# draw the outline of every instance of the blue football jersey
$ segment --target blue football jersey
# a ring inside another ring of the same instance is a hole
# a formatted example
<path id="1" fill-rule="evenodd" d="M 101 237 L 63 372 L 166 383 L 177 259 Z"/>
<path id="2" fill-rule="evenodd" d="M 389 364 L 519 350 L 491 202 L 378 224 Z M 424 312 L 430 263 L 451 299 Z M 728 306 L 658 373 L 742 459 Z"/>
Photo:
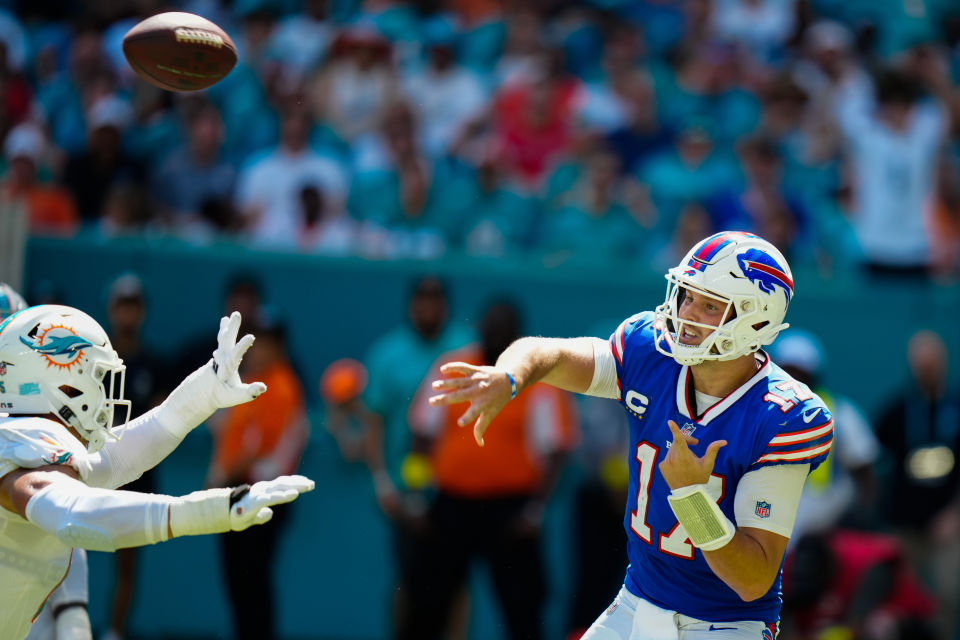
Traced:
<path id="1" fill-rule="evenodd" d="M 805 386 L 777 367 L 763 351 L 757 354 L 765 360 L 759 371 L 747 382 L 697 417 L 691 370 L 655 350 L 653 335 L 654 313 L 645 312 L 625 320 L 610 338 L 616 362 L 620 397 L 630 423 L 629 488 L 624 524 L 628 540 L 629 567 L 624 582 L 629 591 L 663 608 L 708 621 L 759 620 L 769 624 L 778 621 L 781 606 L 780 574 L 764 597 L 746 603 L 711 570 L 700 551 L 691 545 L 666 500 L 671 490 L 657 467 L 667 454 L 672 437 L 667 422 L 672 419 L 687 433 L 700 440 L 690 450 L 702 457 L 711 441 L 727 440 L 728 444 L 719 450 L 708 488 L 729 520 L 735 523 L 734 500 L 739 482 L 745 473 L 769 465 L 810 464 L 812 470 L 827 458 L 833 438 L 833 421 L 825 404 Z M 779 507 L 773 499 L 757 501 L 756 516 L 766 518 Z"/>

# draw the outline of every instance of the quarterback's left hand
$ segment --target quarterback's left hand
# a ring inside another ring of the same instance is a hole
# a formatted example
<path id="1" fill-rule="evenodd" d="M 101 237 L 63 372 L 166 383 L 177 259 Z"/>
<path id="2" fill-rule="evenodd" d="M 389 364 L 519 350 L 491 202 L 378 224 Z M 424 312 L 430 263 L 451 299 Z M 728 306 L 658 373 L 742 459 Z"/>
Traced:
<path id="1" fill-rule="evenodd" d="M 699 443 L 698 439 L 683 433 L 675 421 L 669 420 L 668 424 L 673 436 L 673 440 L 665 459 L 659 464 L 659 468 L 670 489 L 676 489 L 686 486 L 700 484 L 705 484 L 709 481 L 719 449 L 727 444 L 727 440 L 718 440 L 710 443 L 703 457 L 698 457 L 690 450 L 689 445 L 695 445 Z"/>
<path id="2" fill-rule="evenodd" d="M 241 321 L 241 314 L 235 310 L 230 316 L 221 318 L 218 336 L 218 345 L 213 354 L 212 366 L 217 378 L 221 384 L 212 385 L 211 394 L 217 408 L 224 408 L 248 402 L 266 391 L 266 386 L 263 382 L 243 383 L 238 372 L 241 360 L 254 341 L 254 335 L 247 334 L 237 342 L 237 336 Z"/>

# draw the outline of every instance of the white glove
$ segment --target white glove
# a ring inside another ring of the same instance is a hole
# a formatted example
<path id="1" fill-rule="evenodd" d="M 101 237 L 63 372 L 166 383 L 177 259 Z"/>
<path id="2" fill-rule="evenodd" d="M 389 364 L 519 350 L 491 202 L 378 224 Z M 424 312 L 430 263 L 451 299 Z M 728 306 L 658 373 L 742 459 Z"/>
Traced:
<path id="1" fill-rule="evenodd" d="M 273 512 L 269 507 L 275 505 L 291 502 L 302 493 L 313 490 L 315 484 L 313 480 L 299 475 L 281 476 L 273 480 L 257 482 L 249 490 L 246 494 L 232 505 L 230 509 L 230 528 L 234 531 L 242 531 L 253 525 L 264 524 L 272 518 Z"/>
<path id="2" fill-rule="evenodd" d="M 240 313 L 235 311 L 229 317 L 221 318 L 217 345 L 211 360 L 189 375 L 167 398 L 159 408 L 160 418 L 168 429 L 182 436 L 207 419 L 218 409 L 249 402 L 267 390 L 263 382 L 243 383 L 239 376 L 238 369 L 244 354 L 254 342 L 254 336 L 247 334 L 238 343 L 236 340 L 241 321 Z"/>

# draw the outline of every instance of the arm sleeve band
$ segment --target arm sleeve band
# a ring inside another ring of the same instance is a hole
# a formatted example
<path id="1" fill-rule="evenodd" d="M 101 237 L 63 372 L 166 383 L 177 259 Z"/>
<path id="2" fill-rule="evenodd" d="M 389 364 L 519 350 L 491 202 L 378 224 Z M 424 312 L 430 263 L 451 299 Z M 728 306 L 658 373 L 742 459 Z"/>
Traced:
<path id="1" fill-rule="evenodd" d="M 141 546 L 167 540 L 168 516 L 169 507 L 175 499 L 168 496 L 102 489 L 90 487 L 79 481 L 64 475 L 46 486 L 31 497 L 26 506 L 25 513 L 29 521 L 56 537 L 68 546 L 100 551 L 114 551 L 119 548 Z"/>
<path id="2" fill-rule="evenodd" d="M 593 377 L 589 388 L 585 391 L 586 395 L 615 399 L 619 399 L 620 395 L 617 379 L 616 363 L 608 341 L 596 340 L 593 342 L 594 364 Z"/>
<path id="3" fill-rule="evenodd" d="M 725 546 L 735 535 L 735 527 L 721 511 L 714 498 L 709 495 L 705 484 L 682 487 L 673 491 L 667 499 L 678 521 L 686 532 L 692 544 L 701 550 L 712 551 Z"/>
<path id="4" fill-rule="evenodd" d="M 763 529 L 789 538 L 792 533 L 803 487 L 810 468 L 810 464 L 792 464 L 762 467 L 744 474 L 738 485 L 734 505 L 734 512 L 738 526 Z"/>

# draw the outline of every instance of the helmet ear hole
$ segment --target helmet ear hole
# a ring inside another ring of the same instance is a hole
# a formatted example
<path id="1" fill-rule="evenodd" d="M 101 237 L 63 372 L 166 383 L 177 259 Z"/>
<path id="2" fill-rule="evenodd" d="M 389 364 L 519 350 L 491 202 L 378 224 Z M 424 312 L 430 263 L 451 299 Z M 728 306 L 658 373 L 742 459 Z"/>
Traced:
<path id="1" fill-rule="evenodd" d="M 752 324 L 752 328 L 757 331 L 758 331 L 770 324 L 770 321 L 767 320 L 753 325 Z"/>
<path id="2" fill-rule="evenodd" d="M 70 385 L 64 384 L 57 388 L 62 392 L 69 398 L 74 398 L 82 395 L 82 391 Z"/>

